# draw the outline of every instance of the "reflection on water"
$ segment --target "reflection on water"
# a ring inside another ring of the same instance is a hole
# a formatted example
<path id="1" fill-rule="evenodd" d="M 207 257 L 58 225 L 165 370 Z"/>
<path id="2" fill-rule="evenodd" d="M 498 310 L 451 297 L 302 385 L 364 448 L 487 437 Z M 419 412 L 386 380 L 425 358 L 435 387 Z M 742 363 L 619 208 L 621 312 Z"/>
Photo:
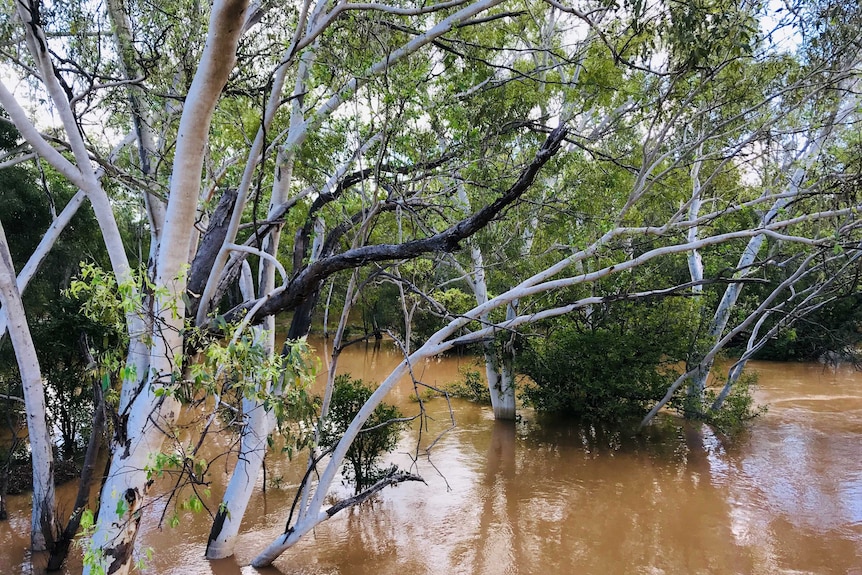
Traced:
<path id="1" fill-rule="evenodd" d="M 359 508 L 347 510 L 321 526 L 263 573 L 364 575 L 368 573 L 402 575 L 437 573 L 476 574 L 608 574 L 771 573 L 862 574 L 862 470 L 859 454 L 862 426 L 862 375 L 849 370 L 826 370 L 820 365 L 755 363 L 761 377 L 758 399 L 771 407 L 746 436 L 731 443 L 704 428 L 665 417 L 640 434 L 538 419 L 528 411 L 517 425 L 494 422 L 489 409 L 454 399 L 457 427 L 442 437 L 428 457 L 419 457 L 414 465 L 429 485 L 409 483 L 388 490 Z M 178 529 L 159 531 L 155 512 L 145 518 L 141 546 L 155 549 L 149 573 L 238 575 L 258 572 L 246 565 L 281 530 L 303 463 L 271 460 L 267 463 L 270 488 L 252 498 L 235 558 L 210 563 L 201 558 L 209 526 L 207 516 L 186 516 Z M 0 573 L 28 572 L 25 498 L 10 501 L 11 522 L 0 525 Z M 401 358 L 386 344 L 378 352 L 354 347 L 342 355 L 341 368 L 367 380 L 381 379 Z M 415 430 L 403 437 L 392 460 L 406 468 L 432 439 L 450 424 L 446 401 L 438 398 L 427 403 L 432 426 L 419 440 Z M 441 385 L 458 377 L 457 368 L 471 364 L 472 358 L 448 358 L 418 366 L 417 375 L 429 384 Z M 407 413 L 417 411 L 410 382 L 405 382 L 389 398 Z M 217 502 L 230 466 L 222 466 L 213 480 L 213 503 Z"/>

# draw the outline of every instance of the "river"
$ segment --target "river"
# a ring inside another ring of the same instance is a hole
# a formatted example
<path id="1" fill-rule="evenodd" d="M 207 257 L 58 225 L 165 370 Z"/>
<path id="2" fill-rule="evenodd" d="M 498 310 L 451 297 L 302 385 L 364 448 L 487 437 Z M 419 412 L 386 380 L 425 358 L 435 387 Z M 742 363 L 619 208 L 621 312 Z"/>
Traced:
<path id="1" fill-rule="evenodd" d="M 744 435 L 731 441 L 667 415 L 642 434 L 608 432 L 567 424 L 542 421 L 526 410 L 516 427 L 494 422 L 488 407 L 452 400 L 456 423 L 413 468 L 428 482 L 403 484 L 324 523 L 263 573 L 331 575 L 506 574 L 862 574 L 862 372 L 813 364 L 751 362 L 760 379 L 756 399 L 770 408 Z M 209 527 L 209 516 L 186 514 L 178 528 L 156 528 L 163 501 L 158 500 L 143 521 L 139 548 L 153 550 L 146 573 L 228 575 L 256 573 L 248 564 L 281 530 L 304 462 L 280 462 L 270 457 L 266 492 L 252 497 L 235 558 L 209 563 L 202 556 Z M 0 574 L 29 573 L 27 496 L 9 498 L 10 521 L 0 524 Z M 377 351 L 357 345 L 341 355 L 340 368 L 366 380 L 381 379 L 402 357 L 386 343 Z M 415 428 L 404 435 L 392 460 L 408 468 L 419 444 L 426 446 L 451 425 L 446 400 L 439 398 L 426 403 L 432 426 L 419 439 Z M 452 357 L 429 362 L 418 369 L 419 379 L 435 386 L 457 379 L 459 366 L 473 367 L 473 357 Z M 389 396 L 406 414 L 418 411 L 407 381 Z M 215 506 L 228 470 L 224 466 L 214 475 L 211 506 Z M 69 564 L 67 573 L 80 572 L 80 559 Z"/>

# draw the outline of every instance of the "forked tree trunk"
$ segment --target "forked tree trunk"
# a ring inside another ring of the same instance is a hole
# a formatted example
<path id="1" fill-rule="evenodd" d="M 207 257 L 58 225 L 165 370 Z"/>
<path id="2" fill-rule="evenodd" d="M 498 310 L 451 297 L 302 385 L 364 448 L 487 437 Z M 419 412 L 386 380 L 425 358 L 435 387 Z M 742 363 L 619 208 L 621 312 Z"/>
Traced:
<path id="1" fill-rule="evenodd" d="M 148 470 L 179 415 L 180 405 L 171 393 L 170 385 L 180 367 L 175 360 L 183 355 L 184 280 L 181 273 L 187 263 L 198 199 L 205 146 L 215 105 L 234 65 L 236 49 L 247 8 L 247 0 L 216 0 L 211 9 L 207 42 L 187 97 L 178 132 L 165 225 L 156 263 L 154 320 L 149 347 L 149 370 L 144 388 L 126 396 L 129 403 L 127 423 L 115 434 L 110 471 L 102 490 L 96 531 L 91 540 L 96 563 L 85 564 L 84 573 L 89 575 L 102 569 L 107 573 L 128 573 L 132 563 L 133 549 L 144 502 L 151 483 Z"/>
<path id="2" fill-rule="evenodd" d="M 244 397 L 242 401 L 243 424 L 237 461 L 213 522 L 207 544 L 206 555 L 207 559 L 219 559 L 233 555 L 239 527 L 261 471 L 267 447 L 267 438 L 276 426 L 273 413 L 266 411 L 262 402 Z M 241 291 L 244 298 L 254 298 L 254 287 L 249 266 L 245 261 L 240 282 Z M 261 326 L 253 326 L 255 340 L 260 343 L 265 334 Z"/>
<path id="3" fill-rule="evenodd" d="M 267 411 L 263 401 L 244 398 L 242 402 L 244 422 L 237 462 L 212 525 L 205 554 L 208 559 L 219 559 L 233 555 L 236 540 L 243 517 L 261 471 L 267 447 L 267 437 L 274 431 L 276 424 L 274 414 Z M 273 184 L 269 208 L 270 219 L 274 219 L 274 211 L 287 201 L 290 191 L 295 155 L 295 149 L 281 149 L 276 160 L 278 168 Z M 290 133 L 294 133 L 302 123 L 302 95 L 305 90 L 305 82 L 314 52 L 310 51 L 303 56 L 297 73 L 291 110 Z M 262 325 L 252 328 L 267 354 L 275 352 L 275 326 L 274 315 L 265 317 Z M 275 289 L 276 268 L 267 258 L 261 258 L 258 291 L 259 297 L 265 297 Z M 283 225 L 275 225 L 263 242 L 263 250 L 271 256 L 277 255 Z M 253 300 L 254 287 L 250 277 L 245 275 L 240 284 L 244 299 Z M 259 382 L 266 394 L 277 392 L 274 382 Z M 295 312 L 294 323 L 298 320 Z M 315 22 L 313 17 L 309 25 Z M 297 337 L 290 333 L 288 337 Z"/>

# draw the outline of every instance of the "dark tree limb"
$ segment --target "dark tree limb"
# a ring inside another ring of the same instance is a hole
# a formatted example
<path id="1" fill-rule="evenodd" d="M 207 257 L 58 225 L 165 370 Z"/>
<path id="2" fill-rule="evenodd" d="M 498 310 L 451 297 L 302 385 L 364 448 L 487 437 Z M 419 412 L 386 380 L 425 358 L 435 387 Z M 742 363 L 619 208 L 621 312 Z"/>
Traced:
<path id="1" fill-rule="evenodd" d="M 455 157 L 456 151 L 452 150 L 432 160 L 404 166 L 395 166 L 388 164 L 366 168 L 347 175 L 329 192 L 319 194 L 312 203 L 307 214 L 305 224 L 297 233 L 294 244 L 294 257 L 293 268 L 296 274 L 302 269 L 302 261 L 308 257 L 309 240 L 314 222 L 317 215 L 323 207 L 339 198 L 347 190 L 373 177 L 379 178 L 382 173 L 394 175 L 405 175 L 420 172 L 426 173 L 439 167 Z"/>
<path id="2" fill-rule="evenodd" d="M 369 245 L 351 249 L 313 262 L 296 275 L 282 292 L 268 299 L 257 311 L 255 320 L 286 310 L 292 310 L 314 294 L 324 280 L 339 271 L 351 269 L 375 262 L 414 258 L 428 253 L 457 251 L 460 247 L 460 242 L 476 233 L 498 217 L 509 206 L 519 199 L 532 185 L 541 168 L 559 151 L 567 133 L 565 126 L 560 126 L 551 132 L 531 162 L 524 168 L 516 182 L 493 202 L 445 230 L 427 238 L 396 244 Z M 247 302 L 225 314 L 231 319 L 253 307 L 258 302 Z"/>
<path id="3" fill-rule="evenodd" d="M 359 504 L 387 486 L 394 485 L 407 481 L 417 481 L 425 483 L 424 479 L 417 475 L 406 472 L 397 472 L 393 471 L 367 489 L 352 497 L 340 501 L 326 510 L 326 514 L 330 518 L 340 511 L 349 507 Z"/>
<path id="4" fill-rule="evenodd" d="M 210 219 L 207 230 L 203 237 L 190 269 L 187 289 L 190 295 L 188 309 L 189 317 L 194 317 L 200 304 L 200 295 L 203 291 L 213 265 L 226 236 L 231 216 L 237 200 L 237 189 L 228 189 L 223 194 Z"/>

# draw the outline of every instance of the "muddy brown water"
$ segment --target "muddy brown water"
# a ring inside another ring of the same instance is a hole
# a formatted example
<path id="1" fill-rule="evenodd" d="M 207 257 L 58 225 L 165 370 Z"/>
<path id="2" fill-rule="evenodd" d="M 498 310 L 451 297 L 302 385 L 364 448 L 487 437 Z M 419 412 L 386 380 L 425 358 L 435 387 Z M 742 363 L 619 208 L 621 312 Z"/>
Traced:
<path id="1" fill-rule="evenodd" d="M 429 457 L 419 457 L 416 469 L 428 484 L 406 484 L 384 491 L 378 498 L 326 521 L 263 573 L 347 575 L 496 574 L 861 574 L 862 569 L 862 375 L 848 368 L 831 369 L 818 364 L 755 363 L 750 366 L 761 376 L 756 398 L 770 407 L 745 436 L 730 442 L 704 429 L 687 426 L 669 415 L 640 436 L 539 420 L 527 410 L 515 428 L 494 422 L 489 409 L 453 399 L 456 427 L 442 436 Z M 143 523 L 138 548 L 154 550 L 145 573 L 228 575 L 256 573 L 248 564 L 282 529 L 303 463 L 269 459 L 266 494 L 258 492 L 250 503 L 235 558 L 209 563 L 202 557 L 209 526 L 208 516 L 185 514 L 179 527 L 159 529 L 156 522 L 165 499 L 155 500 Z M 10 521 L 0 524 L 0 575 L 30 573 L 27 496 L 9 498 Z M 353 347 L 342 355 L 340 369 L 369 380 L 382 379 L 401 357 L 385 343 L 380 349 Z M 418 439 L 416 427 L 404 436 L 392 460 L 409 468 L 418 440 L 424 446 L 449 426 L 449 412 L 443 398 L 426 403 L 432 426 Z M 419 367 L 418 376 L 427 383 L 440 385 L 458 378 L 458 368 L 474 366 L 473 357 L 437 359 Z M 406 412 L 416 413 L 411 384 L 405 381 L 389 398 Z M 211 506 L 216 506 L 228 470 L 223 465 L 213 476 Z M 80 572 L 79 560 L 70 562 L 67 573 Z M 348 494 L 348 487 L 338 485 L 338 494 Z"/>

